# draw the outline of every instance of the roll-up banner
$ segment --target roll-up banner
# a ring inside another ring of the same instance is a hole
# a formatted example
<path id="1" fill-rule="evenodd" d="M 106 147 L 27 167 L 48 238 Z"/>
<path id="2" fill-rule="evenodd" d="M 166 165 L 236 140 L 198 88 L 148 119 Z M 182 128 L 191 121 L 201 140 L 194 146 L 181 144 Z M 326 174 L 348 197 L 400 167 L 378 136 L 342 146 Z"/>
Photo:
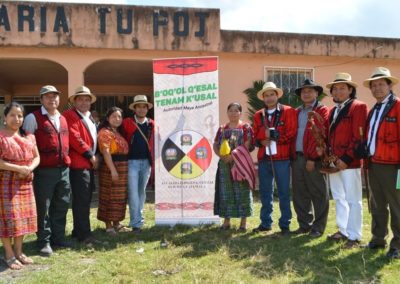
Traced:
<path id="1" fill-rule="evenodd" d="M 213 214 L 215 186 L 215 180 L 218 158 L 213 152 L 212 146 L 214 137 L 218 128 L 219 118 L 218 57 L 198 57 L 191 58 L 157 59 L 153 61 L 154 85 L 154 109 L 156 127 L 155 154 L 155 219 L 156 225 L 169 225 L 182 224 L 197 225 L 213 223 L 219 223 L 219 217 Z"/>

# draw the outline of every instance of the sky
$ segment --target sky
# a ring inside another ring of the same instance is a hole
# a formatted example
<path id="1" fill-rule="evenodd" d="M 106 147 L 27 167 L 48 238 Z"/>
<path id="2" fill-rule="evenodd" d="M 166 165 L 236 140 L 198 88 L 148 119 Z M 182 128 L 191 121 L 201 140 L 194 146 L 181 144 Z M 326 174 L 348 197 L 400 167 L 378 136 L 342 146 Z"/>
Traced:
<path id="1" fill-rule="evenodd" d="M 45 2 L 103 3 L 156 6 L 211 8 L 220 8 L 221 29 L 228 30 L 239 30 L 273 32 L 284 32 L 341 35 L 376 37 L 400 38 L 400 0 L 394 0 L 307 0 L 219 0 L 184 0 L 176 1 L 168 0 L 164 1 L 154 0 L 145 1 L 133 0 L 87 0 L 83 1 L 73 0 L 49 0 Z"/>

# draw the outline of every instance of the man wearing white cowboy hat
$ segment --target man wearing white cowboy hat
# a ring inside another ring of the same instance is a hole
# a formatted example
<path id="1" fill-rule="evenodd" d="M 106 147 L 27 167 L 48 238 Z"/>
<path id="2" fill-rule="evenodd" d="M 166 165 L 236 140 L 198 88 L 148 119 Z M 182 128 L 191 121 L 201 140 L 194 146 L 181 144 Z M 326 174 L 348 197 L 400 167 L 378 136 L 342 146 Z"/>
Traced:
<path id="1" fill-rule="evenodd" d="M 301 106 L 296 109 L 298 126 L 295 144 L 296 155 L 292 162 L 292 175 L 293 203 L 297 216 L 299 228 L 292 233 L 299 234 L 309 233 L 310 237 L 320 237 L 324 232 L 326 227 L 329 210 L 329 191 L 322 173 L 320 171 L 322 165 L 321 160 L 316 150 L 317 142 L 311 130 L 311 124 L 308 118 L 308 114 L 312 111 L 321 116 L 321 121 L 314 119 L 315 127 L 328 129 L 328 115 L 329 109 L 317 100 L 318 96 L 322 94 L 323 88 L 310 79 L 305 79 L 301 86 L 295 90 L 296 95 L 300 97 L 303 103 Z"/>
<path id="2" fill-rule="evenodd" d="M 129 108 L 134 111 L 134 117 L 129 117 L 124 119 L 122 125 L 124 136 L 129 145 L 128 164 L 128 200 L 130 216 L 130 225 L 134 233 L 140 233 L 144 222 L 143 214 L 142 213 L 146 197 L 146 188 L 151 172 L 151 168 L 154 158 L 154 121 L 146 116 L 148 112 L 153 106 L 147 99 L 146 95 L 135 95 L 133 103 L 129 105 Z"/>
<path id="3" fill-rule="evenodd" d="M 260 214 L 261 223 L 257 228 L 253 229 L 254 232 L 267 231 L 271 230 L 272 223 L 273 199 L 273 187 L 274 179 L 277 185 L 281 214 L 279 221 L 279 225 L 282 234 L 286 234 L 290 233 L 290 224 L 292 216 L 290 205 L 290 192 L 289 188 L 290 174 L 290 152 L 291 146 L 296 135 L 297 126 L 296 113 L 293 108 L 278 103 L 278 99 L 283 95 L 283 91 L 272 82 L 266 82 L 261 90 L 257 93 L 257 97 L 264 102 L 265 106 L 254 114 L 254 133 L 256 144 L 259 148 L 257 156 L 259 163 L 258 171 L 260 184 L 260 195 L 262 206 Z M 272 144 L 276 144 L 276 152 L 272 149 L 274 145 Z"/>
<path id="4" fill-rule="evenodd" d="M 386 238 L 388 234 L 387 226 L 390 212 L 391 226 L 393 237 L 390 243 L 390 248 L 387 254 L 388 258 L 400 258 L 400 192 L 396 186 L 396 179 L 399 183 L 398 171 L 400 164 L 400 101 L 394 94 L 392 90 L 393 86 L 400 80 L 392 76 L 389 69 L 382 67 L 377 67 L 373 72 L 370 78 L 365 80 L 363 85 L 369 89 L 376 100 L 376 104 L 368 114 L 367 125 L 367 147 L 369 174 L 369 181 L 371 190 L 372 238 L 367 247 L 371 249 L 382 248 L 386 247 Z"/>
<path id="5" fill-rule="evenodd" d="M 340 231 L 328 236 L 328 240 L 338 241 L 343 240 L 347 241 L 345 248 L 351 248 L 358 247 L 362 237 L 362 199 L 361 166 L 361 158 L 356 156 L 356 148 L 363 142 L 361 135 L 364 131 L 364 127 L 367 114 L 367 105 L 360 101 L 356 100 L 356 92 L 357 84 L 352 81 L 350 73 L 337 73 L 334 80 L 326 85 L 330 92 L 336 105 L 329 113 L 329 125 L 328 144 L 333 155 L 337 157 L 335 165 L 339 172 L 329 174 L 330 187 L 336 204 L 336 221 Z"/>
<path id="6" fill-rule="evenodd" d="M 36 139 L 40 156 L 40 163 L 34 174 L 34 187 L 38 220 L 37 244 L 39 252 L 42 256 L 50 256 L 53 252 L 51 246 L 56 247 L 70 247 L 69 243 L 65 241 L 66 216 L 68 211 L 71 191 L 69 176 L 69 166 L 71 161 L 69 155 L 69 139 L 68 126 L 65 118 L 57 110 L 60 100 L 59 92 L 54 86 L 49 85 L 41 87 L 40 94 L 41 108 L 28 115 L 24 121 L 23 127 L 26 131 L 34 134 Z"/>
<path id="7" fill-rule="evenodd" d="M 94 171 L 97 167 L 98 161 L 96 156 L 97 138 L 97 133 L 96 126 L 91 116 L 90 109 L 92 104 L 96 101 L 96 97 L 91 93 L 90 89 L 84 86 L 79 86 L 75 91 L 73 95 L 69 96 L 69 100 L 74 107 L 62 113 L 67 119 L 70 136 L 70 155 L 71 159 L 70 172 L 70 179 L 73 198 L 72 204 L 73 220 L 73 228 L 72 235 L 80 241 L 89 246 L 99 242 L 92 236 L 90 224 L 90 205 L 93 191 L 95 190 L 94 179 Z"/>

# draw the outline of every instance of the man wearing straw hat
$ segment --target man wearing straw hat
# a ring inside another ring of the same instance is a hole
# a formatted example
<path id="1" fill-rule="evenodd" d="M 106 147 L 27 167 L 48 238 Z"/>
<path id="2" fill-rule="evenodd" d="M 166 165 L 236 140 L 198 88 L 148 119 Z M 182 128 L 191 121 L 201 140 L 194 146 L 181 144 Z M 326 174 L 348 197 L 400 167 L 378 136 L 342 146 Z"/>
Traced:
<path id="1" fill-rule="evenodd" d="M 281 216 L 279 220 L 279 226 L 283 235 L 290 234 L 290 224 L 292 216 L 290 205 L 290 191 L 289 187 L 290 175 L 290 152 L 291 146 L 296 135 L 297 125 L 296 113 L 293 108 L 278 103 L 278 99 L 283 95 L 283 91 L 272 82 L 266 82 L 261 90 L 257 94 L 258 98 L 264 102 L 265 107 L 255 113 L 254 120 L 254 132 L 256 144 L 259 148 L 257 156 L 259 164 L 258 170 L 260 185 L 260 196 L 262 204 L 260 215 L 261 223 L 253 232 L 270 231 L 272 226 L 273 196 L 274 179 L 277 186 Z"/>
<path id="2" fill-rule="evenodd" d="M 134 117 L 129 117 L 124 119 L 122 125 L 124 136 L 129 145 L 128 164 L 128 200 L 130 216 L 130 226 L 134 233 L 140 233 L 144 222 L 143 214 L 142 213 L 146 197 L 146 187 L 150 176 L 154 153 L 154 121 L 146 116 L 148 112 L 153 106 L 147 99 L 146 95 L 135 95 L 133 103 L 129 105 L 129 108 L 134 111 Z"/>
<path id="3" fill-rule="evenodd" d="M 54 86 L 46 85 L 41 88 L 40 93 L 41 108 L 28 115 L 24 121 L 23 127 L 26 131 L 34 134 L 36 139 L 40 156 L 40 162 L 39 166 L 34 173 L 34 187 L 38 221 L 37 244 L 40 255 L 45 256 L 49 256 L 53 253 L 52 246 L 63 248 L 72 246 L 65 239 L 66 216 L 68 211 L 71 191 L 69 176 L 69 166 L 71 161 L 69 155 L 69 141 L 68 126 L 65 118 L 57 110 L 60 100 L 60 93 Z"/>
<path id="4" fill-rule="evenodd" d="M 398 78 L 391 76 L 390 70 L 384 67 L 377 67 L 369 78 L 364 81 L 363 85 L 369 89 L 376 100 L 376 103 L 368 115 L 367 126 L 367 148 L 369 172 L 369 181 L 371 190 L 372 238 L 367 247 L 371 249 L 384 248 L 386 245 L 386 238 L 388 234 L 387 226 L 390 212 L 391 226 L 393 235 L 387 257 L 392 258 L 400 258 L 399 250 L 400 246 L 400 189 L 399 185 L 400 181 L 399 173 L 400 159 L 400 101 L 393 93 L 392 88 L 399 80 Z"/>
<path id="5" fill-rule="evenodd" d="M 93 192 L 95 188 L 94 183 L 94 171 L 97 167 L 98 161 L 96 156 L 97 138 L 97 133 L 96 126 L 91 116 L 90 109 L 91 105 L 96 101 L 96 98 L 86 86 L 80 86 L 75 90 L 74 94 L 69 97 L 69 101 L 73 104 L 73 108 L 68 110 L 63 113 L 67 121 L 69 130 L 71 166 L 70 164 L 70 179 L 73 199 L 72 203 L 73 223 L 73 227 L 72 236 L 89 247 L 98 242 L 92 235 L 90 224 L 90 205 Z"/>
<path id="6" fill-rule="evenodd" d="M 329 129 L 328 142 L 331 152 L 336 158 L 335 165 L 338 171 L 334 173 L 329 174 L 331 192 L 336 204 L 336 221 L 340 231 L 328 236 L 328 240 L 339 241 L 343 240 L 347 241 L 345 247 L 350 248 L 358 247 L 362 237 L 362 201 L 361 162 L 360 157 L 356 157 L 355 153 L 357 148 L 362 142 L 362 135 L 367 115 L 367 105 L 360 101 L 356 100 L 356 92 L 357 84 L 352 81 L 350 73 L 337 73 L 334 80 L 326 85 L 330 92 L 336 105 L 329 113 Z"/>
<path id="7" fill-rule="evenodd" d="M 318 96 L 322 94 L 323 88 L 310 79 L 305 79 L 301 86 L 295 90 L 296 95 L 300 97 L 303 103 L 301 106 L 296 109 L 298 125 L 295 146 L 296 154 L 292 164 L 293 205 L 296 212 L 299 228 L 292 233 L 297 234 L 303 234 L 308 233 L 312 237 L 320 237 L 325 231 L 329 209 L 329 191 L 322 173 L 320 172 L 321 166 L 321 160 L 316 150 L 317 142 L 311 130 L 311 123 L 308 118 L 309 113 L 312 111 L 321 117 L 321 121 L 314 119 L 315 127 L 324 128 L 327 132 L 328 126 L 328 115 L 329 109 L 317 100 Z"/>

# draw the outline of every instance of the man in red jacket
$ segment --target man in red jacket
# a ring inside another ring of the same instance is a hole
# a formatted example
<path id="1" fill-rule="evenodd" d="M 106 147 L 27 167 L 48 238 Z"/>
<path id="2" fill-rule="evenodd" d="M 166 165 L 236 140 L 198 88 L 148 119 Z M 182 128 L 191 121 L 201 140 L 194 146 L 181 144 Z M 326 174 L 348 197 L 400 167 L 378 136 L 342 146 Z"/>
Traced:
<path id="1" fill-rule="evenodd" d="M 90 246 L 98 242 L 92 235 L 90 225 L 90 205 L 93 192 L 95 188 L 94 183 L 94 170 L 97 166 L 98 161 L 95 155 L 97 144 L 97 133 L 96 126 L 91 117 L 90 109 L 91 105 L 97 100 L 87 87 L 81 86 L 76 89 L 74 94 L 69 97 L 69 101 L 75 106 L 63 113 L 67 121 L 69 130 L 70 150 L 71 163 L 70 168 L 70 179 L 73 199 L 72 203 L 73 221 L 73 228 L 72 235 L 80 241 Z"/>
<path id="2" fill-rule="evenodd" d="M 283 95 L 283 91 L 272 82 L 266 82 L 261 90 L 257 94 L 258 98 L 264 102 L 265 107 L 255 113 L 254 120 L 254 133 L 256 144 L 259 148 L 257 156 L 259 163 L 258 171 L 259 175 L 260 189 L 260 196 L 262 204 L 260 215 L 261 223 L 257 228 L 253 229 L 254 232 L 267 231 L 271 230 L 272 222 L 273 200 L 274 180 L 276 181 L 281 213 L 281 217 L 279 220 L 279 225 L 282 234 L 289 234 L 292 215 L 290 205 L 290 191 L 289 187 L 290 175 L 290 152 L 291 146 L 296 135 L 297 125 L 296 113 L 293 108 L 278 103 L 278 99 Z"/>
<path id="3" fill-rule="evenodd" d="M 68 211 L 71 191 L 69 177 L 69 167 L 70 163 L 69 150 L 69 141 L 68 126 L 66 120 L 57 110 L 60 101 L 59 92 L 54 86 L 48 85 L 41 88 L 40 93 L 41 108 L 28 115 L 25 119 L 23 127 L 26 131 L 35 135 L 41 160 L 39 165 L 34 174 L 34 188 L 37 211 L 38 226 L 37 239 L 37 244 L 39 252 L 42 256 L 50 256 L 53 252 L 52 247 L 59 247 L 63 248 L 72 246 L 65 239 L 66 216 Z"/>
<path id="4" fill-rule="evenodd" d="M 326 85 L 330 92 L 336 105 L 329 113 L 329 130 L 328 143 L 331 151 L 337 158 L 335 165 L 339 172 L 329 174 L 331 192 L 336 204 L 336 221 L 340 231 L 328 236 L 328 239 L 336 241 L 347 240 L 345 248 L 351 248 L 359 246 L 362 236 L 362 201 L 361 162 L 360 157 L 356 157 L 355 153 L 357 148 L 363 141 L 360 133 L 364 133 L 364 127 L 367 115 L 367 105 L 360 101 L 356 100 L 356 90 L 357 84 L 351 81 L 351 75 L 347 73 L 337 73 L 334 81 Z"/>
<path id="5" fill-rule="evenodd" d="M 384 248 L 386 245 L 386 238 L 388 234 L 387 226 L 390 212 L 391 226 L 393 237 L 390 243 L 390 248 L 387 254 L 388 258 L 400 258 L 400 191 L 396 185 L 399 181 L 398 175 L 400 164 L 400 101 L 392 91 L 392 87 L 400 80 L 392 76 L 389 69 L 382 67 L 377 67 L 373 72 L 370 78 L 364 81 L 364 86 L 369 88 L 376 101 L 374 108 L 369 113 L 367 123 L 367 131 L 368 135 L 367 144 L 367 148 L 369 159 L 369 180 L 371 188 L 372 238 L 368 245 L 370 249 Z"/>
<path id="6" fill-rule="evenodd" d="M 153 105 L 149 103 L 145 95 L 136 95 L 132 104 L 128 107 L 134 111 L 134 117 L 129 117 L 124 119 L 122 125 L 124 136 L 129 145 L 128 164 L 128 200 L 130 215 L 130 225 L 134 233 L 140 233 L 144 222 L 143 214 L 142 213 L 146 197 L 146 187 L 150 176 L 152 163 L 154 155 L 154 121 L 146 116 L 149 110 Z"/>
<path id="7" fill-rule="evenodd" d="M 315 83 L 310 79 L 305 79 L 302 86 L 295 90 L 296 95 L 300 96 L 303 103 L 303 105 L 297 108 L 297 136 L 295 142 L 295 157 L 292 163 L 292 173 L 293 203 L 297 216 L 299 228 L 292 233 L 299 234 L 309 233 L 310 237 L 321 237 L 326 227 L 329 208 L 329 191 L 322 173 L 320 173 L 321 165 L 320 157 L 316 150 L 317 144 L 316 140 L 311 131 L 311 124 L 308 119 L 308 115 L 311 110 L 321 117 L 322 120 L 314 119 L 314 122 L 319 129 L 325 129 L 327 135 L 328 125 L 328 107 L 324 106 L 317 100 L 318 96 L 322 94 L 323 88 Z"/>

